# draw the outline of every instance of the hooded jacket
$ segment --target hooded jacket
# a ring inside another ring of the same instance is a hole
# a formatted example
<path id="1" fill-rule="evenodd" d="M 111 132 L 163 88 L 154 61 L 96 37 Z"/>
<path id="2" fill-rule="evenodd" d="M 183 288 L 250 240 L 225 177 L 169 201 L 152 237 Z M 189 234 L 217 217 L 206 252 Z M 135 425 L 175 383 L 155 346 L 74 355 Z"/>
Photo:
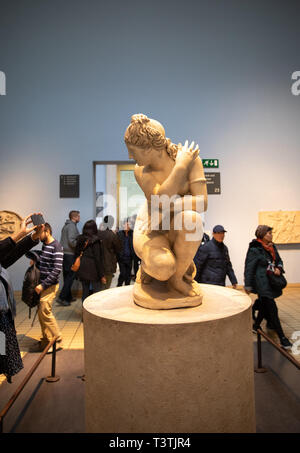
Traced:
<path id="1" fill-rule="evenodd" d="M 75 257 L 79 256 L 83 250 L 81 258 L 80 267 L 77 273 L 77 275 L 80 280 L 91 281 L 99 281 L 104 275 L 104 262 L 103 245 L 101 240 L 98 235 L 90 238 L 85 237 L 82 233 L 77 237 L 77 242 L 75 252 Z M 85 248 L 85 244 L 88 239 L 88 244 Z"/>
<path id="2" fill-rule="evenodd" d="M 271 254 L 266 250 L 264 248 L 260 242 L 255 239 L 253 239 L 249 246 L 245 261 L 244 277 L 245 283 L 245 288 L 253 293 L 257 294 L 261 297 L 267 297 L 273 299 L 280 296 L 282 294 L 282 290 L 278 289 L 273 289 L 270 285 L 267 270 L 268 264 L 273 261 Z M 276 258 L 275 261 L 275 266 L 282 269 L 282 273 L 284 273 L 282 260 L 275 245 L 273 244 Z"/>
<path id="3" fill-rule="evenodd" d="M 120 252 L 122 248 L 121 242 L 117 234 L 116 234 L 111 230 L 107 229 L 98 232 L 99 238 L 103 241 L 104 262 L 104 266 L 105 274 L 113 274 L 116 272 L 117 260 L 117 256 Z"/>
<path id="4" fill-rule="evenodd" d="M 79 234 L 79 232 L 76 223 L 71 220 L 67 219 L 64 226 L 62 229 L 61 234 L 60 244 L 62 245 L 64 254 L 69 254 L 74 255 L 75 251 L 76 244 L 76 240 Z"/>

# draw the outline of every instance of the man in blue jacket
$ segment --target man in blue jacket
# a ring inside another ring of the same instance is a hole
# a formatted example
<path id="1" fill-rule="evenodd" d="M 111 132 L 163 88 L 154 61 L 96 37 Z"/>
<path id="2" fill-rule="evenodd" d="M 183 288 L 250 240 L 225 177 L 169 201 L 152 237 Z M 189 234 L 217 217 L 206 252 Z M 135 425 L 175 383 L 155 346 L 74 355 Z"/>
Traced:
<path id="1" fill-rule="evenodd" d="M 213 229 L 213 238 L 202 246 L 199 250 L 195 258 L 195 262 L 197 270 L 196 281 L 199 283 L 211 284 L 216 285 L 225 286 L 226 275 L 228 276 L 234 289 L 237 285 L 237 280 L 230 259 L 228 249 L 224 242 L 225 233 L 226 231 L 222 225 L 216 225 Z"/>

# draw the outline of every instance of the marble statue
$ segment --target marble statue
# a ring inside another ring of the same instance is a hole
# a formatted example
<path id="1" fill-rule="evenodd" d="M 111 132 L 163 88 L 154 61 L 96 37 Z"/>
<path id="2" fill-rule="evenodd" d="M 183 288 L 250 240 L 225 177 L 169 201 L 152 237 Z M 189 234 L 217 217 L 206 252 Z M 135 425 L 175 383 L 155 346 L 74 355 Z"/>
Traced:
<path id="1" fill-rule="evenodd" d="M 203 236 L 203 230 L 201 213 L 207 210 L 207 188 L 202 163 L 200 158 L 198 145 L 190 144 L 186 141 L 184 145 L 172 143 L 170 139 L 166 138 L 164 127 L 157 121 L 142 114 L 132 115 L 131 122 L 126 130 L 124 139 L 129 153 L 129 157 L 135 160 L 135 178 L 145 194 L 146 201 L 140 210 L 135 223 L 133 242 L 135 251 L 141 260 L 141 263 L 133 290 L 134 301 L 137 305 L 153 309 L 163 309 L 198 306 L 202 303 L 202 295 L 200 286 L 194 279 L 196 271 L 193 259 Z"/>

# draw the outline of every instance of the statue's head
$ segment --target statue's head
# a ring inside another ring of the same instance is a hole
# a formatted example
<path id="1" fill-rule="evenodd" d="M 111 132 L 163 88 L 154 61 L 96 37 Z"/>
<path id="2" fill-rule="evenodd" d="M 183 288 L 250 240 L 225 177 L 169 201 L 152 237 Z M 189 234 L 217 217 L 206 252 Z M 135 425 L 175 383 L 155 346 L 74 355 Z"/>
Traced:
<path id="1" fill-rule="evenodd" d="M 152 150 L 153 149 L 159 151 L 166 150 L 172 159 L 175 159 L 177 151 L 177 146 L 171 143 L 170 139 L 166 138 L 164 127 L 157 121 L 153 119 L 149 119 L 145 114 L 136 114 L 131 117 L 131 122 L 126 130 L 124 138 L 126 144 L 128 148 L 133 147 L 146 151 Z"/>

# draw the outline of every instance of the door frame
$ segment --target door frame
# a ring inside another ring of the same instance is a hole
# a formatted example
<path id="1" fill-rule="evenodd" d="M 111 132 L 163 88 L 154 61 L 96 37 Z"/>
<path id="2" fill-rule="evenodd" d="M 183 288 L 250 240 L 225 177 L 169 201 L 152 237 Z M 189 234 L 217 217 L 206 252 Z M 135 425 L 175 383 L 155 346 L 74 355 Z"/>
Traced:
<path id="1" fill-rule="evenodd" d="M 116 165 L 117 167 L 117 204 L 119 204 L 119 166 L 128 166 L 130 170 L 132 169 L 132 165 L 134 166 L 135 164 L 133 160 L 123 160 L 125 161 L 119 160 L 120 161 L 114 160 L 108 160 L 106 161 L 103 160 L 99 161 L 93 161 L 93 216 L 96 221 L 96 166 L 99 165 Z M 119 225 L 119 218 L 116 219 L 117 225 Z M 119 213 L 119 209 L 117 209 L 117 217 L 119 217 Z"/>

